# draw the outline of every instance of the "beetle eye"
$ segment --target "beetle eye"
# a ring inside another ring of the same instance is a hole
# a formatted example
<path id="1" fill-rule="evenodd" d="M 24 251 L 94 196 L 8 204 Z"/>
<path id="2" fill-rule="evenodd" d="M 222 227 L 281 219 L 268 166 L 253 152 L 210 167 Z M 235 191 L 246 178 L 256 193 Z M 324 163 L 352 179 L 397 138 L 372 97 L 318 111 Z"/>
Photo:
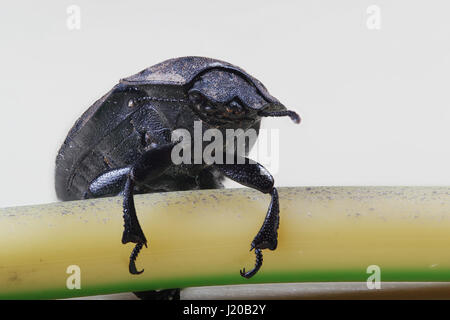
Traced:
<path id="1" fill-rule="evenodd" d="M 196 92 L 193 92 L 189 94 L 189 98 L 191 102 L 195 105 L 200 105 L 202 103 L 203 99 L 202 95 L 200 93 Z"/>
<path id="2" fill-rule="evenodd" d="M 239 114 L 243 113 L 244 111 L 244 109 L 242 105 L 236 101 L 233 100 L 226 106 L 226 110 L 228 113 Z"/>

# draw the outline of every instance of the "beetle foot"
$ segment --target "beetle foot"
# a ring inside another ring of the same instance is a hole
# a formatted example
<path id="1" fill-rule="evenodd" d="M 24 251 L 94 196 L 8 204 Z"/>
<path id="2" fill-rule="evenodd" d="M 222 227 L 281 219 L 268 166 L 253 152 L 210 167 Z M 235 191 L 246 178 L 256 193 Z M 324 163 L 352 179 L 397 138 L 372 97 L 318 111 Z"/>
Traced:
<path id="1" fill-rule="evenodd" d="M 145 270 L 138 271 L 135 264 L 135 260 L 137 259 L 139 253 L 143 246 L 147 247 L 147 241 L 145 236 L 137 220 L 133 221 L 135 222 L 131 224 L 132 218 L 125 214 L 124 217 L 125 222 L 124 229 L 122 237 L 122 243 L 125 244 L 129 242 L 137 243 L 130 256 L 129 267 L 129 272 L 136 275 L 140 274 Z"/>
<path id="2" fill-rule="evenodd" d="M 263 257 L 260 249 L 255 249 L 256 258 L 255 267 L 251 270 L 246 272 L 244 267 L 241 271 L 240 269 L 240 275 L 243 277 L 248 279 L 254 276 L 258 271 L 261 267 L 263 262 Z M 253 249 L 254 248 L 250 249 L 253 250 Z"/>
<path id="3" fill-rule="evenodd" d="M 251 250 L 255 249 L 256 258 L 256 262 L 255 267 L 251 270 L 245 273 L 245 269 L 240 271 L 241 275 L 246 278 L 249 278 L 256 274 L 262 265 L 263 261 L 261 250 L 266 249 L 274 250 L 277 248 L 278 238 L 279 216 L 279 208 L 278 193 L 275 187 L 270 192 L 272 199 L 265 219 L 263 224 L 261 228 L 253 240 L 251 244 Z"/>
<path id="4" fill-rule="evenodd" d="M 138 243 L 133 250 L 130 257 L 129 268 L 129 272 L 132 274 L 136 275 L 141 274 L 144 270 L 138 271 L 135 264 L 135 260 L 136 260 L 139 253 L 143 246 L 143 244 L 142 243 Z"/>

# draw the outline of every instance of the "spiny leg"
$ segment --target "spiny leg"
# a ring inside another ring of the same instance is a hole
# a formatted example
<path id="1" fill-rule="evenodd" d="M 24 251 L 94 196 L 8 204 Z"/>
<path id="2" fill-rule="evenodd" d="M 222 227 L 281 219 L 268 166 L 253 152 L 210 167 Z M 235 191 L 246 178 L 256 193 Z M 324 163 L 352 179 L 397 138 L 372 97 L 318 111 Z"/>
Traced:
<path id="1" fill-rule="evenodd" d="M 241 184 L 260 191 L 264 193 L 270 193 L 272 198 L 264 221 L 262 226 L 252 242 L 250 251 L 255 249 L 256 259 L 255 267 L 251 270 L 247 272 L 243 268 L 240 272 L 243 277 L 249 278 L 256 274 L 262 265 L 263 259 L 261 250 L 266 249 L 275 250 L 277 246 L 277 239 L 278 235 L 277 231 L 279 226 L 279 203 L 277 190 L 273 187 L 274 181 L 270 173 L 260 164 L 255 162 L 249 163 L 251 161 L 247 158 L 241 159 L 238 163 L 235 156 L 235 164 L 215 164 L 214 166 L 227 177 Z"/>
<path id="2" fill-rule="evenodd" d="M 129 175 L 126 181 L 125 186 L 123 190 L 123 209 L 124 229 L 122 237 L 122 243 L 125 244 L 129 242 L 145 245 L 147 248 L 147 241 L 138 220 L 135 207 L 133 194 L 134 190 L 134 181 L 131 175 Z"/>
<path id="3" fill-rule="evenodd" d="M 155 147 L 144 153 L 136 162 L 132 167 L 128 175 L 123 192 L 123 207 L 124 229 L 122 239 L 123 244 L 130 242 L 137 243 L 130 256 L 129 267 L 130 274 L 140 274 L 145 270 L 137 271 L 135 262 L 140 251 L 144 244 L 147 248 L 147 240 L 144 234 L 137 218 L 133 195 L 135 183 L 142 183 L 147 182 L 159 176 L 167 170 L 172 165 L 171 156 L 172 147 L 181 141 L 179 141 Z"/>
<path id="4" fill-rule="evenodd" d="M 279 226 L 279 206 L 278 193 L 275 187 L 271 190 L 272 199 L 262 226 L 252 242 L 250 251 L 255 249 L 256 259 L 255 267 L 251 270 L 245 273 L 245 268 L 240 271 L 241 276 L 246 278 L 250 278 L 255 275 L 262 265 L 263 259 L 261 249 L 266 249 L 275 250 L 277 246 L 277 239 L 278 235 L 277 231 Z"/>
<path id="5" fill-rule="evenodd" d="M 118 193 L 122 193 L 124 198 L 123 205 L 124 230 L 122 238 L 122 243 L 126 243 L 130 241 L 137 243 L 131 254 L 129 268 L 130 273 L 135 274 L 139 274 L 144 271 L 137 271 L 135 264 L 135 261 L 143 245 L 147 246 L 147 241 L 139 224 L 136 214 L 133 197 L 133 193 L 134 183 L 130 175 L 132 167 L 124 167 L 106 171 L 93 180 L 89 185 L 88 189 L 84 195 L 84 199 L 113 195 Z"/>
<path id="6" fill-rule="evenodd" d="M 135 261 L 144 244 L 147 248 L 147 240 L 143 232 L 138 220 L 136 213 L 134 202 L 133 192 L 134 188 L 134 183 L 130 175 L 126 182 L 125 187 L 123 193 L 124 198 L 123 203 L 123 209 L 124 229 L 122 237 L 122 243 L 134 242 L 136 245 L 132 252 L 130 256 L 129 267 L 129 272 L 132 274 L 140 274 L 145 270 L 137 271 Z"/>
<path id="7" fill-rule="evenodd" d="M 275 250 L 277 246 L 277 230 L 279 226 L 279 200 L 278 193 L 276 188 L 272 188 L 270 192 L 272 198 L 264 221 L 262 226 L 260 230 L 252 242 L 251 249 L 256 248 L 267 248 L 271 250 Z"/>
<path id="8" fill-rule="evenodd" d="M 92 181 L 84 195 L 84 198 L 89 198 L 120 194 L 123 196 L 123 209 L 124 229 L 122 239 L 123 244 L 130 242 L 137 243 L 130 256 L 129 271 L 133 274 L 139 274 L 144 272 L 136 270 L 135 261 L 144 244 L 147 248 L 147 240 L 138 221 L 134 201 L 134 185 L 147 182 L 163 174 L 172 165 L 171 156 L 171 150 L 180 140 L 163 145 L 154 147 L 146 152 L 131 166 L 109 170 L 100 175 Z"/>
<path id="9" fill-rule="evenodd" d="M 135 265 L 135 261 L 144 244 L 147 248 L 147 241 L 139 223 L 136 213 L 133 196 L 134 186 L 134 181 L 132 173 L 133 167 L 125 167 L 121 168 L 110 170 L 100 175 L 92 181 L 84 195 L 84 198 L 88 198 L 97 197 L 120 193 L 123 195 L 123 209 L 124 229 L 122 237 L 122 243 L 134 242 L 136 245 L 132 252 L 130 257 L 129 270 L 130 274 L 141 274 L 144 270 L 138 271 Z"/>

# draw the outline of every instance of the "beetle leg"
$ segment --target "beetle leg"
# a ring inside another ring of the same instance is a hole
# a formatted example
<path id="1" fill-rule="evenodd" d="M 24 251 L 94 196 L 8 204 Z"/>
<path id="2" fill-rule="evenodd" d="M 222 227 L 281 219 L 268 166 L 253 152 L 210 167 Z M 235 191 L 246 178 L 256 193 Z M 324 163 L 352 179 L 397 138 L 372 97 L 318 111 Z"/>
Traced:
<path id="1" fill-rule="evenodd" d="M 124 230 L 122 238 L 122 243 L 133 242 L 137 243 L 131 254 L 130 259 L 129 271 L 133 274 L 139 274 L 144 271 L 137 271 L 137 270 L 134 262 L 143 246 L 144 244 L 147 248 L 147 241 L 137 218 L 135 209 L 133 196 L 134 182 L 130 175 L 131 167 L 124 167 L 122 168 L 112 169 L 100 175 L 90 183 L 88 189 L 84 194 L 83 199 L 118 194 L 120 191 L 124 197 L 123 206 Z"/>
<path id="2" fill-rule="evenodd" d="M 141 228 L 137 217 L 135 207 L 133 194 L 134 186 L 134 182 L 130 175 L 127 179 L 123 193 L 124 200 L 123 201 L 123 207 L 124 229 L 122 239 L 122 243 L 125 244 L 131 242 L 145 245 L 147 248 L 147 241 Z"/>
<path id="3" fill-rule="evenodd" d="M 115 195 L 120 192 L 123 188 L 128 175 L 131 169 L 129 166 L 120 168 L 109 170 L 103 173 L 93 180 L 91 182 L 88 187 L 88 190 L 84 193 L 83 197 L 84 199 L 102 197 L 102 196 Z"/>
<path id="4" fill-rule="evenodd" d="M 124 229 L 122 239 L 123 244 L 130 242 L 137 243 L 130 256 L 129 269 L 130 273 L 135 274 L 139 274 L 144 272 L 136 270 L 135 261 L 144 244 L 147 248 L 147 240 L 144 234 L 137 218 L 133 195 L 135 184 L 146 183 L 156 178 L 166 171 L 172 165 L 171 156 L 172 147 L 180 141 L 178 141 L 155 147 L 145 152 L 133 165 L 127 176 L 123 192 L 123 207 Z"/>
<path id="5" fill-rule="evenodd" d="M 255 267 L 251 270 L 245 273 L 245 269 L 240 272 L 243 277 L 248 278 L 252 277 L 260 268 L 263 260 L 261 250 L 266 249 L 275 250 L 277 246 L 277 232 L 279 225 L 279 208 L 278 193 L 274 185 L 274 180 L 270 173 L 260 164 L 255 162 L 249 163 L 249 159 L 245 158 L 245 163 L 241 164 L 215 164 L 214 166 L 227 177 L 241 184 L 260 191 L 264 193 L 270 193 L 272 198 L 263 224 L 259 231 L 251 243 L 251 250 L 255 249 L 256 259 Z"/>

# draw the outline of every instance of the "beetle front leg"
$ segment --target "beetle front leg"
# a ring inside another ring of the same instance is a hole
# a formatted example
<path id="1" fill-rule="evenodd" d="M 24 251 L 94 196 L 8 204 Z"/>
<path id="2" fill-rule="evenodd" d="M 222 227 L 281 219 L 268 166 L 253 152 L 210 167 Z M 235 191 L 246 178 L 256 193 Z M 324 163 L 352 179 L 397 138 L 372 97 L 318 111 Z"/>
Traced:
<path id="1" fill-rule="evenodd" d="M 132 274 L 140 274 L 145 270 L 137 271 L 135 264 L 135 261 L 139 253 L 143 246 L 147 247 L 147 240 L 143 232 L 138 220 L 136 213 L 134 202 L 133 192 L 134 188 L 134 182 L 130 174 L 125 184 L 123 192 L 123 209 L 124 229 L 122 237 L 122 243 L 125 244 L 129 242 L 137 243 L 130 256 L 129 271 Z"/>
<path id="2" fill-rule="evenodd" d="M 89 184 L 88 188 L 83 197 L 85 199 L 113 195 L 120 193 L 124 197 L 123 204 L 124 231 L 122 238 L 122 243 L 132 242 L 137 243 L 136 247 L 133 250 L 130 259 L 129 271 L 133 274 L 139 274 L 144 271 L 137 271 L 134 262 L 143 246 L 144 244 L 147 248 L 147 241 L 138 221 L 135 208 L 133 196 L 134 186 L 135 182 L 132 173 L 132 167 L 123 167 L 121 168 L 113 169 L 105 172 L 97 177 Z"/>
<path id="3" fill-rule="evenodd" d="M 137 272 L 135 261 L 144 244 L 147 248 L 147 240 L 138 221 L 133 197 L 135 184 L 144 183 L 156 178 L 166 171 L 172 165 L 171 156 L 171 152 L 174 145 L 179 142 L 175 142 L 164 145 L 158 146 L 144 153 L 133 165 L 127 177 L 123 191 L 123 207 L 124 229 L 122 239 L 123 244 L 130 242 L 137 243 L 130 256 L 129 269 L 130 273 L 135 274 L 141 274 L 143 270 Z"/>
<path id="4" fill-rule="evenodd" d="M 241 184 L 260 191 L 264 193 L 270 193 L 272 198 L 264 221 L 262 226 L 252 242 L 250 251 L 255 249 L 256 259 L 256 263 L 254 268 L 246 273 L 245 269 L 239 271 L 244 278 L 249 278 L 256 274 L 262 265 L 263 260 L 261 250 L 266 249 L 275 250 L 277 246 L 277 239 L 278 235 L 277 231 L 279 226 L 279 206 L 278 193 L 274 185 L 274 180 L 271 174 L 259 163 L 248 163 L 249 159 L 245 158 L 245 164 L 219 164 L 213 165 L 227 177 Z"/>

